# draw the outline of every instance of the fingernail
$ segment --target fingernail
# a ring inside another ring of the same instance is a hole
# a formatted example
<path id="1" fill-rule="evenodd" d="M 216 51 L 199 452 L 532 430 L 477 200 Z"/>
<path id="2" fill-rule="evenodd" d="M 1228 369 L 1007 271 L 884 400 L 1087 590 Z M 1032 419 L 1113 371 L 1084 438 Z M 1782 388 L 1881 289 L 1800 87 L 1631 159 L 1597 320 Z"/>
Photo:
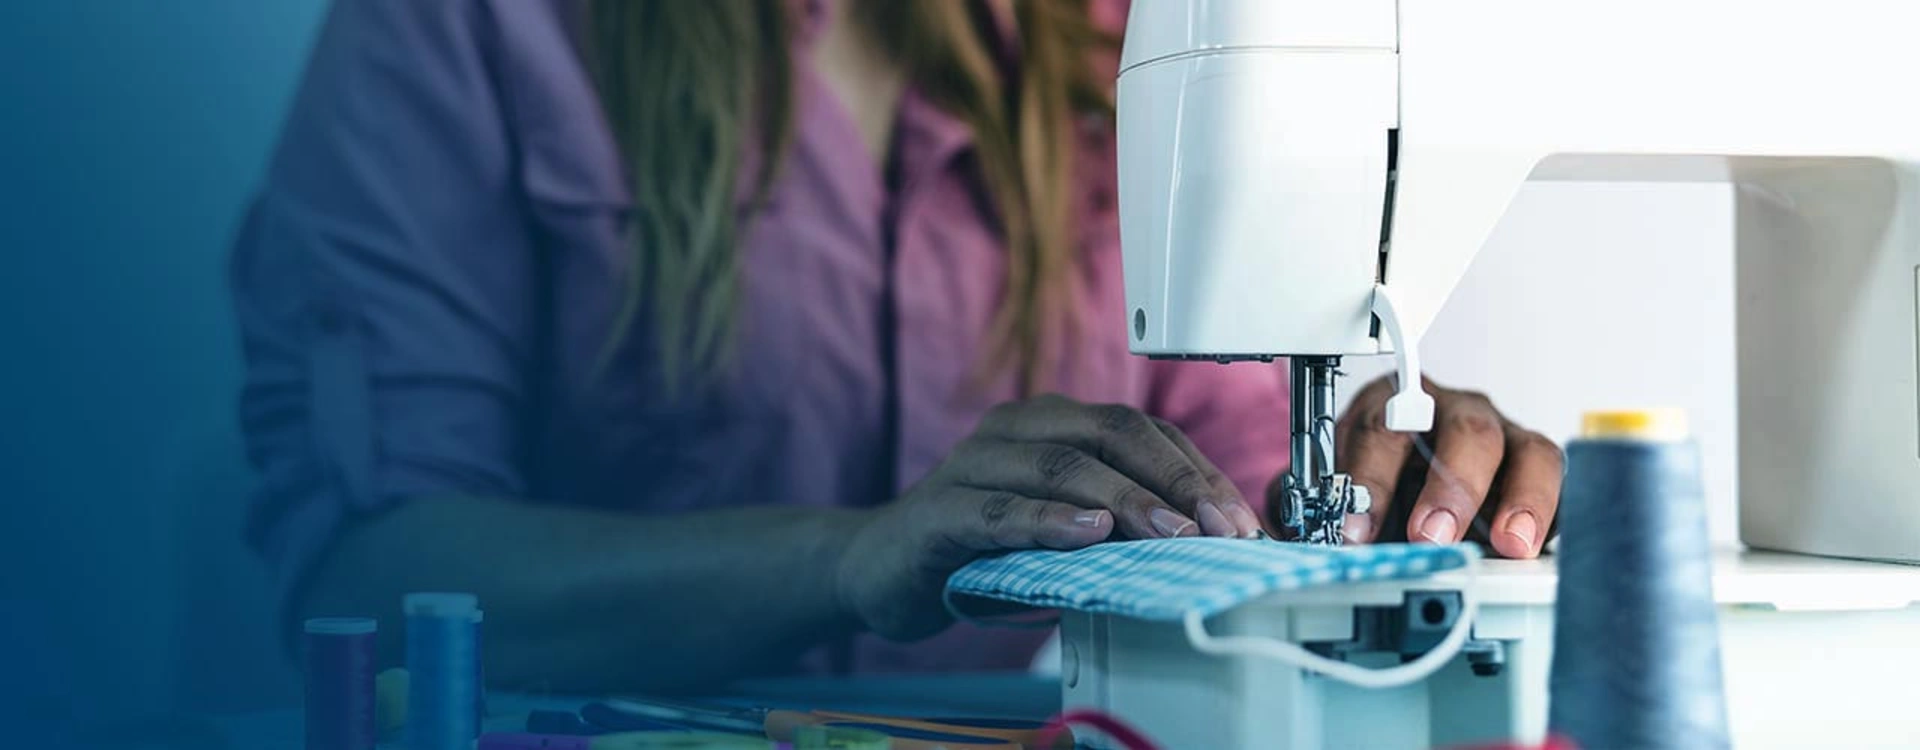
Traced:
<path id="1" fill-rule="evenodd" d="M 1229 503 L 1226 507 L 1226 513 L 1238 530 L 1240 537 L 1250 539 L 1258 537 L 1263 528 L 1251 509 L 1243 503 Z"/>
<path id="2" fill-rule="evenodd" d="M 1428 541 L 1440 544 L 1450 544 L 1458 541 L 1456 534 L 1458 526 L 1457 518 L 1452 511 L 1444 509 L 1436 509 L 1429 514 L 1422 524 L 1420 533 Z"/>
<path id="3" fill-rule="evenodd" d="M 1084 527 L 1100 527 L 1106 523 L 1109 513 L 1104 510 L 1089 510 L 1076 513 L 1073 518 L 1074 524 Z"/>
<path id="4" fill-rule="evenodd" d="M 1343 527 L 1343 532 L 1346 542 L 1353 544 L 1364 544 L 1372 541 L 1373 523 L 1371 516 L 1366 514 L 1348 514 L 1345 519 Z"/>
<path id="5" fill-rule="evenodd" d="M 1531 551 L 1535 548 L 1535 541 L 1538 535 L 1538 523 L 1533 513 L 1529 511 L 1522 510 L 1514 513 L 1509 519 L 1506 529 L 1507 533 L 1519 540 L 1524 546 L 1526 550 Z"/>
<path id="6" fill-rule="evenodd" d="M 1227 518 L 1212 500 L 1204 500 L 1198 503 L 1196 514 L 1202 533 L 1210 536 L 1233 537 L 1238 536 L 1238 529 L 1229 522 Z"/>
<path id="7" fill-rule="evenodd" d="M 1165 537 L 1175 537 L 1193 534 L 1194 521 L 1165 508 L 1155 508 L 1150 514 L 1150 520 L 1154 528 Z"/>

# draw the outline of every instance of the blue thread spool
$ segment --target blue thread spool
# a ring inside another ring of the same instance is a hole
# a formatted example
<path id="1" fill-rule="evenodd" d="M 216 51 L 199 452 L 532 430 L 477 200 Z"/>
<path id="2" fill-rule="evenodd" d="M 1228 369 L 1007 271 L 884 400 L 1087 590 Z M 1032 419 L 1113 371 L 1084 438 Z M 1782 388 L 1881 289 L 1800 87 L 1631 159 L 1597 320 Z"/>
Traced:
<path id="1" fill-rule="evenodd" d="M 1729 747 L 1715 605 L 1711 587 L 1712 553 L 1708 537 L 1697 447 L 1689 438 L 1683 412 L 1600 412 L 1587 415 L 1581 438 L 1567 445 L 1567 473 L 1559 515 L 1562 520 L 1548 727 L 1584 748 L 1711 749 Z"/>
<path id="2" fill-rule="evenodd" d="M 303 622 L 303 649 L 305 721 L 305 747 L 309 750 L 374 750 L 376 742 L 374 675 L 377 622 L 369 618 L 315 618 Z"/>
<path id="3" fill-rule="evenodd" d="M 470 594 L 446 593 L 418 593 L 406 595 L 402 604 L 407 617 L 408 715 L 405 732 L 408 750 L 469 750 L 477 734 L 476 705 L 478 701 L 475 614 L 478 610 L 476 597 Z"/>

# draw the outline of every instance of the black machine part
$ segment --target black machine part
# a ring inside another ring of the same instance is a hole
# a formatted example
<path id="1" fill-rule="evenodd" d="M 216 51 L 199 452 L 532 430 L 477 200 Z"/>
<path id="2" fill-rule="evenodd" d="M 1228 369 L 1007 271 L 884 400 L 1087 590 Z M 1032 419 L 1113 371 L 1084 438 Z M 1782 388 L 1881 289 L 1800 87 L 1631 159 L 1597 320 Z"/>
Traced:
<path id="1" fill-rule="evenodd" d="M 1357 654 L 1376 653 L 1395 654 L 1404 662 L 1416 659 L 1439 644 L 1461 616 L 1463 605 L 1459 591 L 1410 591 L 1404 593 L 1402 603 L 1395 605 L 1354 607 L 1353 635 L 1350 639 L 1337 641 L 1313 641 L 1302 644 L 1308 649 L 1323 656 L 1344 661 Z M 1461 654 L 1466 657 L 1475 675 L 1498 676 L 1506 663 L 1505 645 L 1500 641 L 1470 638 L 1462 645 Z"/>

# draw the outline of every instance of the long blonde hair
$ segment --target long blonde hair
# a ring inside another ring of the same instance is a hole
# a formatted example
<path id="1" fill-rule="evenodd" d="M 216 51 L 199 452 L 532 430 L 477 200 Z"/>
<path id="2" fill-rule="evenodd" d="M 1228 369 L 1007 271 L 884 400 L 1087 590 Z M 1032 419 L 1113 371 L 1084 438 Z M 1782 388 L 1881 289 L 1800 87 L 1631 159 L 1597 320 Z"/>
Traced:
<path id="1" fill-rule="evenodd" d="M 632 322 L 644 312 L 653 319 L 663 373 L 669 380 L 713 373 L 728 359 L 738 300 L 740 228 L 766 198 L 792 136 L 794 110 L 791 0 L 593 0 L 587 42 L 604 108 L 634 177 L 634 269 L 614 343 L 629 335 Z M 991 371 L 1019 365 L 1023 391 L 1039 389 L 1049 364 L 1045 337 L 1062 319 L 1076 238 L 1072 205 L 1077 131 L 1084 116 L 1112 116 L 1107 87 L 1091 63 L 1093 52 L 1115 44 L 1089 20 L 1088 0 L 1014 0 L 1018 52 L 1000 48 L 1003 43 L 985 3 L 965 0 L 848 0 L 852 18 L 904 67 L 911 81 L 928 100 L 971 126 L 981 174 L 1009 251 L 1006 294 L 995 318 L 993 352 L 982 364 Z M 743 172 L 750 181 L 745 215 L 737 204 Z M 1018 73 L 1004 69 L 1008 51 L 1018 55 Z"/>

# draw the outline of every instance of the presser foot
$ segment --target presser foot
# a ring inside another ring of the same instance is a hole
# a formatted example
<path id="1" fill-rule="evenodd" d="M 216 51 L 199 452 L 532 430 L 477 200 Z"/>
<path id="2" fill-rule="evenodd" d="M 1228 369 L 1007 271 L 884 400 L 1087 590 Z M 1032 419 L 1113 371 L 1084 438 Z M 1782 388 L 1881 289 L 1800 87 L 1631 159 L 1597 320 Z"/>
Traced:
<path id="1" fill-rule="evenodd" d="M 1324 476 L 1312 484 L 1304 484 L 1291 474 L 1283 478 L 1282 526 L 1289 532 L 1292 540 L 1310 544 L 1336 546 L 1344 543 L 1343 525 L 1347 515 L 1369 512 L 1371 505 L 1371 494 L 1365 487 L 1354 484 L 1347 474 L 1335 473 Z"/>

